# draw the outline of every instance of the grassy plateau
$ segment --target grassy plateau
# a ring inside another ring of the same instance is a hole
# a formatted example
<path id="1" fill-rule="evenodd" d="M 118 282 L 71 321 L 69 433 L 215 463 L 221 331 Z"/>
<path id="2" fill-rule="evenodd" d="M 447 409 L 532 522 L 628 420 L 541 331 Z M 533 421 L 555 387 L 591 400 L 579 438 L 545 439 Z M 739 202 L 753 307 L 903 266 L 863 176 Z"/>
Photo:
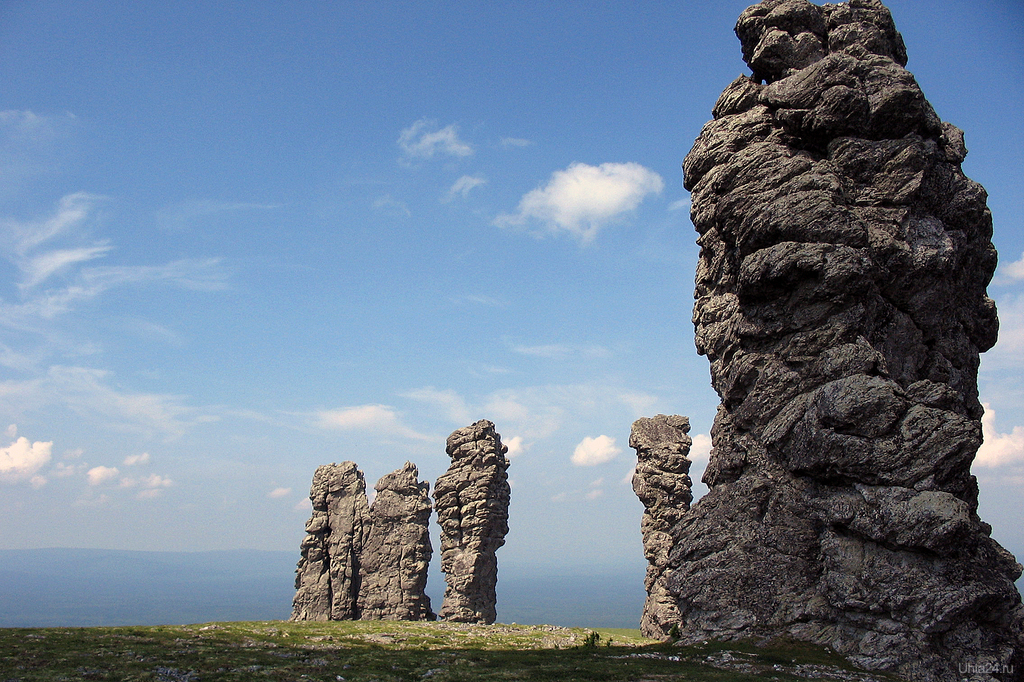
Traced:
<path id="1" fill-rule="evenodd" d="M 803 680 L 807 679 L 864 682 L 895 679 L 882 675 L 859 672 L 840 657 L 819 648 L 792 642 L 767 644 L 712 642 L 686 648 L 645 639 L 635 630 L 583 629 L 552 626 L 498 625 L 383 621 L 307 622 L 266 621 L 213 623 L 178 626 L 0 629 L 0 682 L 39 680 L 130 680 L 172 682 L 258 680 L 348 682 L 360 681 L 577 680 L 696 681 Z"/>

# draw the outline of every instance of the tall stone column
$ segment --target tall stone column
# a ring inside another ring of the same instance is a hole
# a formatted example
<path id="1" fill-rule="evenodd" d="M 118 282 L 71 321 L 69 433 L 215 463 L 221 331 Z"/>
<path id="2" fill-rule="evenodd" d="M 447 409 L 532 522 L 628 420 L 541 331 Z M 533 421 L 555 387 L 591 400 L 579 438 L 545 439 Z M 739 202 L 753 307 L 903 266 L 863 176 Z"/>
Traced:
<path id="1" fill-rule="evenodd" d="M 978 516 L 978 486 L 970 468 L 982 439 L 977 381 L 979 355 L 997 341 L 996 309 L 985 290 L 997 264 L 986 192 L 960 170 L 967 152 L 962 131 L 939 119 L 906 66 L 906 50 L 888 10 L 875 0 L 818 6 L 804 0 L 768 0 L 744 10 L 735 28 L 753 77 L 741 76 L 725 89 L 684 163 L 685 186 L 692 191 L 691 217 L 700 236 L 694 311 L 697 350 L 711 361 L 712 383 L 722 400 L 712 432 L 713 450 L 704 479 L 711 491 L 679 521 L 669 564 L 679 618 L 645 620 L 645 634 L 663 636 L 677 623 L 684 640 L 785 634 L 826 645 L 866 667 L 893 671 L 910 680 L 959 680 L 958 668 L 1017 672 L 983 679 L 1018 679 L 1024 672 L 1021 598 L 1013 584 L 1022 569 Z"/>
<path id="2" fill-rule="evenodd" d="M 496 618 L 497 549 L 503 545 L 508 531 L 508 509 L 511 492 L 507 477 L 508 461 L 505 456 L 508 448 L 502 444 L 493 422 L 481 420 L 472 425 L 455 431 L 448 437 L 446 450 L 452 461 L 448 470 L 436 482 L 434 496 L 441 533 L 441 564 L 447 585 L 439 618 L 449 621 L 491 624 Z"/>

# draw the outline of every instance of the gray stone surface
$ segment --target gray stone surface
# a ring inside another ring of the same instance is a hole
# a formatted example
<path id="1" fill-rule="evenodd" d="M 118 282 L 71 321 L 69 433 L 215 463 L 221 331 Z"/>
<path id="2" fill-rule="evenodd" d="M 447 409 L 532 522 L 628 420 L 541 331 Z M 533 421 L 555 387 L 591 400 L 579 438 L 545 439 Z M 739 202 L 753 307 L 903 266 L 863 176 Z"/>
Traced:
<path id="1" fill-rule="evenodd" d="M 455 431 L 448 437 L 446 450 L 452 460 L 450 467 L 436 482 L 434 496 L 441 533 L 442 570 L 445 574 L 446 589 L 439 617 L 447 621 L 491 624 L 496 618 L 497 549 L 503 545 L 508 531 L 508 510 L 511 492 L 507 476 L 508 461 L 505 456 L 508 448 L 502 444 L 493 422 L 481 420 L 472 425 Z"/>
<path id="2" fill-rule="evenodd" d="M 633 489 L 645 507 L 642 517 L 641 530 L 645 556 L 649 563 L 644 583 L 647 595 L 643 616 L 642 628 L 656 627 L 655 622 L 647 623 L 655 614 L 658 622 L 678 622 L 680 618 L 675 596 L 667 586 L 673 575 L 668 561 L 674 543 L 673 530 L 689 509 L 692 499 L 690 478 L 688 474 L 691 462 L 687 457 L 692 441 L 688 434 L 690 427 L 689 420 L 681 415 L 658 415 L 652 418 L 641 418 L 632 425 L 629 444 L 636 452 L 638 460 L 632 480 Z"/>
<path id="3" fill-rule="evenodd" d="M 713 386 L 722 399 L 712 432 L 714 446 L 704 480 L 712 490 L 674 525 L 665 584 L 676 609 L 655 606 L 644 615 L 644 633 L 664 637 L 677 622 L 684 640 L 785 634 L 828 645 L 866 668 L 895 671 L 910 680 L 956 680 L 961 667 L 1014 671 L 971 679 L 1020 679 L 1024 672 L 1021 599 L 1013 583 L 1022 569 L 977 514 L 978 486 L 969 469 L 981 441 L 977 377 L 979 354 L 996 343 L 997 313 L 985 290 L 997 263 L 985 190 L 960 170 L 966 151 L 962 131 L 940 120 L 905 67 L 907 51 L 887 9 L 873 0 L 818 7 L 804 0 L 771 0 L 744 10 L 735 29 L 754 77 L 739 76 L 722 94 L 684 163 L 685 186 L 692 191 L 691 217 L 700 236 L 694 314 L 697 349 L 710 360 Z"/>
<path id="4" fill-rule="evenodd" d="M 306 535 L 301 544 L 301 557 L 296 570 L 296 594 L 293 600 L 292 620 L 350 620 L 359 618 L 358 603 L 361 559 L 364 541 L 369 529 L 369 512 L 363 474 L 352 461 L 338 464 L 322 465 L 315 470 L 310 492 L 313 513 L 306 525 Z"/>
<path id="5" fill-rule="evenodd" d="M 383 477 L 376 486 L 378 493 L 373 505 L 368 505 L 363 474 L 353 462 L 319 466 L 314 475 L 310 493 L 313 511 L 307 524 L 296 575 L 292 620 L 325 620 L 382 619 L 424 620 L 435 618 L 424 591 L 431 552 L 428 527 L 431 508 L 427 483 L 419 483 L 415 465 L 407 462 L 403 468 Z"/>
<path id="6" fill-rule="evenodd" d="M 369 509 L 371 530 L 363 551 L 363 574 L 358 601 L 360 617 L 365 620 L 435 620 L 429 598 L 425 593 L 428 570 L 432 552 L 429 534 L 429 521 L 432 509 L 428 482 L 418 481 L 418 470 L 414 464 L 407 461 L 403 468 L 382 477 L 375 487 L 377 494 Z"/>

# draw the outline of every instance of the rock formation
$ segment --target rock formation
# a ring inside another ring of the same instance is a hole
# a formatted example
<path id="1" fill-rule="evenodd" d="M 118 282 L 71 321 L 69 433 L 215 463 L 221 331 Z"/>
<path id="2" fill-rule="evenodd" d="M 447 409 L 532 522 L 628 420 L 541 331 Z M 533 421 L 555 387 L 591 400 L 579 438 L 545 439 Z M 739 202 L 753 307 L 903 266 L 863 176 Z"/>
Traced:
<path id="1" fill-rule="evenodd" d="M 381 478 L 375 487 L 377 494 L 370 508 L 371 531 L 364 547 L 362 565 L 364 575 L 360 587 L 358 602 L 360 617 L 366 620 L 435 620 L 425 591 L 428 568 L 432 554 L 428 526 L 432 508 L 428 482 L 418 482 L 418 468 L 407 461 L 403 468 Z"/>
<path id="2" fill-rule="evenodd" d="M 672 573 L 668 568 L 670 554 L 674 543 L 673 530 L 688 510 L 692 499 L 690 478 L 688 474 L 691 462 L 687 457 L 691 444 L 689 419 L 682 416 L 657 415 L 653 418 L 641 418 L 633 423 L 628 445 L 636 450 L 638 461 L 632 480 L 633 489 L 645 507 L 641 524 L 641 530 L 645 556 L 649 563 L 644 584 L 648 595 L 643 617 L 658 613 L 665 622 L 676 622 L 680 620 L 675 598 L 666 584 Z M 643 622 L 642 627 L 647 631 L 654 623 Z"/>
<path id="3" fill-rule="evenodd" d="M 408 461 L 402 469 L 384 476 L 376 486 L 378 494 L 372 506 L 368 505 L 363 474 L 353 462 L 319 466 L 314 475 L 310 493 L 313 511 L 307 524 L 296 575 L 292 620 L 319 620 L 387 619 L 421 620 L 434 618 L 428 598 L 424 593 L 431 550 L 428 529 L 430 511 L 429 484 L 417 482 L 417 468 Z"/>
<path id="4" fill-rule="evenodd" d="M 511 493 L 507 478 L 508 461 L 505 456 L 508 448 L 503 445 L 493 423 L 486 420 L 480 420 L 470 426 L 456 430 L 448 437 L 446 451 L 452 459 L 450 467 L 436 482 L 434 494 L 438 520 L 441 530 L 441 566 L 447 582 L 440 618 L 450 621 L 491 624 L 496 618 L 497 549 L 503 545 L 508 529 L 508 509 Z"/>
<path id="5" fill-rule="evenodd" d="M 997 671 L 986 679 L 1018 679 L 1024 672 L 1021 599 L 1013 583 L 1022 569 L 978 517 L 978 486 L 969 469 L 981 441 L 977 375 L 980 354 L 996 343 L 997 313 L 985 290 L 997 264 L 985 191 L 960 170 L 966 151 L 962 131 L 940 120 L 907 70 L 905 46 L 887 10 L 876 0 L 817 6 L 803 0 L 770 0 L 744 10 L 735 28 L 753 77 L 741 76 L 725 89 L 684 163 L 685 186 L 692 191 L 691 217 L 700 236 L 694 314 L 697 349 L 710 360 L 712 382 L 722 401 L 712 431 L 714 448 L 704 479 L 711 491 L 675 524 L 665 583 L 675 608 L 649 601 L 644 623 L 645 634 L 663 636 L 677 623 L 683 640 L 785 634 L 830 646 L 864 667 L 894 671 L 909 680 L 954 680 L 961 669 Z"/>
<path id="6" fill-rule="evenodd" d="M 313 513 L 306 525 L 306 535 L 301 544 L 301 557 L 296 570 L 296 594 L 293 600 L 292 620 L 344 620 L 359 619 L 358 600 L 363 542 L 370 521 L 363 474 L 352 461 L 338 464 L 322 465 L 315 470 L 310 492 Z"/>

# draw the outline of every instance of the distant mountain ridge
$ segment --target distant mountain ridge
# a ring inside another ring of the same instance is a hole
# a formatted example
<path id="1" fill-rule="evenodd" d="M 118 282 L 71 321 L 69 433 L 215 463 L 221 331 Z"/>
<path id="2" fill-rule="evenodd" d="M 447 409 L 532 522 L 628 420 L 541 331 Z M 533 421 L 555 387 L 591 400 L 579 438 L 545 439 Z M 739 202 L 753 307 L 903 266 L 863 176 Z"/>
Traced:
<path id="1" fill-rule="evenodd" d="M 0 550 L 0 627 L 89 627 L 96 626 L 182 624 L 218 621 L 287 620 L 294 591 L 294 572 L 299 552 L 246 550 L 191 552 L 170 552 L 51 548 L 26 550 Z M 500 568 L 497 591 L 499 622 L 595 627 L 637 627 L 645 596 L 642 571 L 608 570 L 581 575 L 549 570 L 537 575 Z M 443 576 L 433 565 L 427 592 L 439 606 L 444 588 Z"/>

